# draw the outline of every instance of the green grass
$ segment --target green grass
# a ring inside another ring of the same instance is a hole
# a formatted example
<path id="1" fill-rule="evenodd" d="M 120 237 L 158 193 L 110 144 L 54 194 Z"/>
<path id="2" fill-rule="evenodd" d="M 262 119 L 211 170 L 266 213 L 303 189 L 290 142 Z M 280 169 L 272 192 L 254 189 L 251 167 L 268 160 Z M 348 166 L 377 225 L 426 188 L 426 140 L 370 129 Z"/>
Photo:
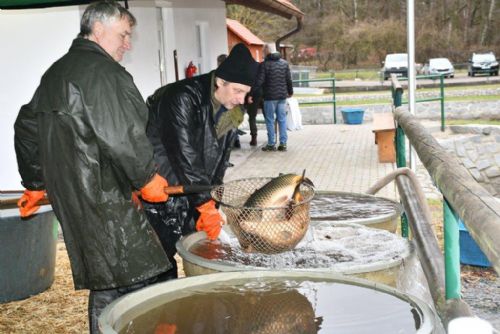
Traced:
<path id="1" fill-rule="evenodd" d="M 330 78 L 334 77 L 337 80 L 353 80 L 357 79 L 374 81 L 372 80 L 380 80 L 379 69 L 362 69 L 358 70 L 343 70 L 327 72 L 316 72 L 316 78 L 320 79 L 326 78 Z"/>
<path id="2" fill-rule="evenodd" d="M 500 125 L 500 120 L 496 120 L 476 119 L 468 119 L 466 120 L 446 120 L 446 124 L 449 125 L 462 125 L 475 124 L 494 125 Z"/>
<path id="3" fill-rule="evenodd" d="M 337 100 L 337 104 L 346 105 L 371 105 L 388 104 L 392 103 L 392 99 L 383 97 L 372 99 L 367 99 L 362 97 L 358 99 L 351 99 L 346 101 L 344 100 L 340 101 L 339 97 L 344 96 L 355 96 L 357 93 L 337 93 L 336 96 Z M 474 95 L 458 96 L 446 96 L 446 89 L 445 91 L 445 102 L 477 102 L 496 101 L 500 100 L 500 94 L 490 95 L 482 95 L 478 96 Z M 332 100 L 332 95 L 330 94 L 317 95 L 307 94 L 302 95 L 296 94 L 295 96 L 299 98 L 302 97 L 326 97 Z M 364 96 L 373 95 L 380 95 L 382 92 L 375 92 L 371 93 L 367 92 L 364 92 L 360 95 Z M 435 90 L 427 89 L 427 91 L 435 91 L 435 97 L 439 97 L 439 91 Z M 309 104 L 306 106 L 317 106 L 322 104 Z M 425 90 L 417 90 L 417 94 Z M 439 99 L 431 102 L 439 103 Z M 408 103 L 406 99 L 403 99 L 404 103 Z M 417 95 L 417 101 L 419 98 Z"/>
<path id="4" fill-rule="evenodd" d="M 445 95 L 445 105 L 447 101 L 448 102 L 476 102 L 493 101 L 497 101 L 500 99 L 500 95 L 496 95 L 474 96 L 454 96 L 446 97 L 446 93 Z M 417 103 L 425 102 L 427 101 L 418 101 L 420 98 L 417 96 Z M 405 105 L 408 101 L 405 99 L 402 100 Z M 433 102 L 439 103 L 439 99 L 435 101 L 430 101 Z M 439 96 L 437 95 L 433 97 L 437 98 Z M 427 98 L 423 98 L 421 99 L 426 99 L 431 97 L 425 97 Z"/>

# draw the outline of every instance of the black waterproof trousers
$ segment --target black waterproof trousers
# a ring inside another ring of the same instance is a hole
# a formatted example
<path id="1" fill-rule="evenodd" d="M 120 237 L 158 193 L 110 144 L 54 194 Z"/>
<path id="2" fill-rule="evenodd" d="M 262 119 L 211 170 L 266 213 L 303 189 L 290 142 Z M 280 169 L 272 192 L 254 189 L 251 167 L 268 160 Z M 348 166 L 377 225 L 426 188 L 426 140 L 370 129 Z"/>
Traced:
<path id="1" fill-rule="evenodd" d="M 136 291 L 149 285 L 162 282 L 176 278 L 171 276 L 171 271 L 162 274 L 139 283 L 134 284 L 126 287 L 121 287 L 113 289 L 101 290 L 90 290 L 88 304 L 89 329 L 91 334 L 96 334 L 100 333 L 98 325 L 98 319 L 105 307 L 118 298 L 129 293 Z"/>

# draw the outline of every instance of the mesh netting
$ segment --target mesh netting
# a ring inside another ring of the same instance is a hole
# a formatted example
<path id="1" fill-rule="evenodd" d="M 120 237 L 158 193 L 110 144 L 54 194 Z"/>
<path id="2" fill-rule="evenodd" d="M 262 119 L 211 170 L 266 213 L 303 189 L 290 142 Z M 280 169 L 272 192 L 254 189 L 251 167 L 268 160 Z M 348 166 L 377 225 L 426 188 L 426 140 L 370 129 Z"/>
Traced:
<path id="1" fill-rule="evenodd" d="M 293 249 L 305 235 L 308 227 L 310 218 L 309 214 L 310 202 L 314 194 L 313 188 L 305 183 L 299 187 L 300 201 L 296 204 L 291 204 L 280 207 L 245 207 L 244 205 L 248 198 L 257 190 L 273 179 L 271 178 L 249 178 L 229 182 L 212 189 L 212 197 L 219 203 L 222 210 L 226 216 L 227 222 L 231 227 L 244 251 L 267 253 L 267 254 L 284 252 Z"/>
<path id="2" fill-rule="evenodd" d="M 268 291 L 259 293 L 255 292 L 245 294 L 243 299 L 237 294 L 238 301 L 242 306 L 236 314 L 230 318 L 229 322 L 231 331 L 235 333 L 271 334 L 284 333 L 305 333 L 310 334 L 317 333 L 321 323 L 321 318 L 316 318 L 313 307 L 307 297 L 295 290 L 281 292 L 273 291 L 272 293 Z"/>

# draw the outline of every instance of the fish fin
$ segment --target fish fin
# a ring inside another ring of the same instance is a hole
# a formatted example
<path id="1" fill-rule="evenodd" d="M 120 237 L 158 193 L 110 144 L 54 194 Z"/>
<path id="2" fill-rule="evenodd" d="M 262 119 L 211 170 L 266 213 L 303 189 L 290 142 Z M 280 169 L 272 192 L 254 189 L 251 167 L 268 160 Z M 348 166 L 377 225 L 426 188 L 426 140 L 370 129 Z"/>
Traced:
<path id="1" fill-rule="evenodd" d="M 290 200 L 288 204 L 286 209 L 285 210 L 285 216 L 286 220 L 290 220 L 292 218 L 294 211 L 294 204 L 296 204 L 294 200 Z"/>
<path id="2" fill-rule="evenodd" d="M 312 181 L 308 178 L 307 177 L 303 179 L 302 182 L 302 183 L 307 184 L 312 187 L 314 188 L 315 186 Z"/>
<path id="3" fill-rule="evenodd" d="M 309 178 L 305 177 L 306 169 L 304 169 L 302 174 L 301 183 L 304 183 L 310 185 L 311 187 L 315 187 L 313 183 Z"/>

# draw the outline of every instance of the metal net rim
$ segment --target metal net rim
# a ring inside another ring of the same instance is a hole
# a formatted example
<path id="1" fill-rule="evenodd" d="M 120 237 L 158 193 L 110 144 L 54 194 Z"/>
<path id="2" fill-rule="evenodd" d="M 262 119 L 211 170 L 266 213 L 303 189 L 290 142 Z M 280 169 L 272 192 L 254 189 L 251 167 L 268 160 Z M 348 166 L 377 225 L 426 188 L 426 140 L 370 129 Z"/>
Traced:
<path id="1" fill-rule="evenodd" d="M 251 209 L 261 211 L 273 209 L 281 209 L 289 206 L 267 207 L 264 208 L 260 207 L 245 207 L 238 205 L 234 205 L 226 203 L 219 199 L 220 196 L 218 194 L 221 189 L 223 190 L 226 186 L 243 182 L 252 181 L 266 181 L 266 183 L 272 180 L 274 177 L 251 177 L 249 178 L 239 179 L 230 181 L 217 186 L 212 189 L 210 193 L 213 200 L 217 203 L 224 207 L 235 209 L 240 209 L 244 208 L 247 209 Z M 307 196 L 299 202 L 291 205 L 292 208 L 303 205 L 308 203 L 314 198 L 315 190 L 313 186 L 304 183 L 299 186 L 309 189 Z"/>

